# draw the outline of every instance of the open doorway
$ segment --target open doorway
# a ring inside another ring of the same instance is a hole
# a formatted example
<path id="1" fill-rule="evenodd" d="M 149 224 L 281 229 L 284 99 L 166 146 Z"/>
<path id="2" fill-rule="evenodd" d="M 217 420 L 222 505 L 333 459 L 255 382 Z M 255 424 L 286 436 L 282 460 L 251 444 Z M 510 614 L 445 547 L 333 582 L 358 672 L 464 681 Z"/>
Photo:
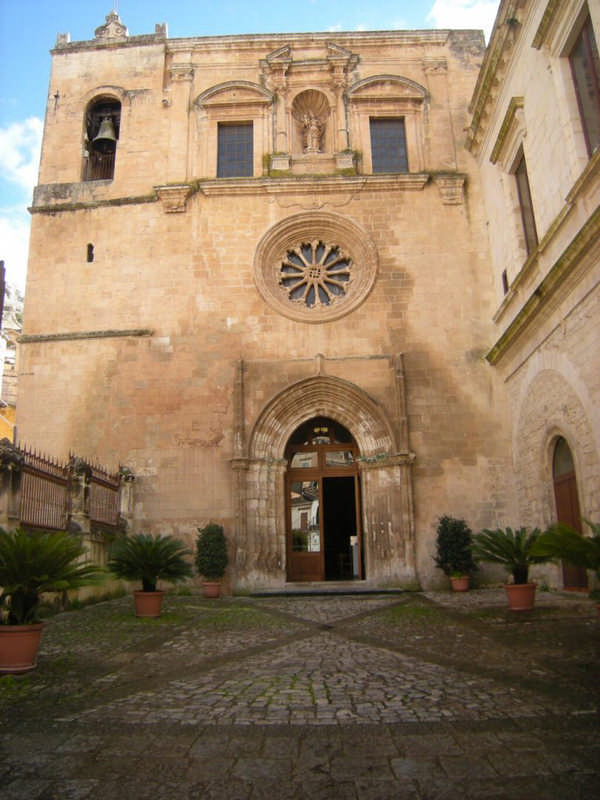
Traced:
<path id="1" fill-rule="evenodd" d="M 331 419 L 315 418 L 301 425 L 291 437 L 286 450 L 288 469 L 286 485 L 287 533 L 287 577 L 291 581 L 354 580 L 364 578 L 360 524 L 360 496 L 357 463 L 357 448 L 349 431 Z"/>

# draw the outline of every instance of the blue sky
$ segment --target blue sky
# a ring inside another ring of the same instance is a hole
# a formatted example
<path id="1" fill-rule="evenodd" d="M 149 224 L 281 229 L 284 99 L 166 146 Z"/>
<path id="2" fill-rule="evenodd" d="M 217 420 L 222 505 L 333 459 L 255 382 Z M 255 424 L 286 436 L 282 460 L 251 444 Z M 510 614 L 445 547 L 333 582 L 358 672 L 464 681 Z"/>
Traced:
<path id="1" fill-rule="evenodd" d="M 9 283 L 24 291 L 25 284 L 29 217 L 27 210 L 37 178 L 37 167 L 50 70 L 50 49 L 55 45 L 57 33 L 69 32 L 72 41 L 93 39 L 95 28 L 105 22 L 106 16 L 114 7 L 132 35 L 152 33 L 156 23 L 167 23 L 170 38 L 205 35 L 313 31 L 443 28 L 483 28 L 488 36 L 500 0 L 303 0 L 296 0 L 292 3 L 260 0 L 221 0 L 211 3 L 198 0 L 25 0 L 0 0 L 0 198 L 0 259 L 4 259 Z"/>

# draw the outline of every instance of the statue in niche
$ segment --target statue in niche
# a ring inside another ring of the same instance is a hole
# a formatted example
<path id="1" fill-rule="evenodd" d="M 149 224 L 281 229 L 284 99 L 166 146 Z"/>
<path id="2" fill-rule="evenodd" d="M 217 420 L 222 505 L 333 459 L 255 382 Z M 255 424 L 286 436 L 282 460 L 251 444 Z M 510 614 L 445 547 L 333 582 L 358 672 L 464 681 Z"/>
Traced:
<path id="1" fill-rule="evenodd" d="M 306 112 L 302 117 L 304 148 L 304 153 L 316 153 L 320 152 L 320 144 L 324 128 L 323 124 L 317 116 L 311 112 Z"/>

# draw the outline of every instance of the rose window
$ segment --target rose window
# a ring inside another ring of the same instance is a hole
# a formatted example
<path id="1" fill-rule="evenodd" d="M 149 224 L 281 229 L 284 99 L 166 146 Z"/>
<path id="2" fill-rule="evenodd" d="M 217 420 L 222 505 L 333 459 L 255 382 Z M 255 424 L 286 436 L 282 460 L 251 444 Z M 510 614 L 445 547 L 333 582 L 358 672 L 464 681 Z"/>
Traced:
<path id="1" fill-rule="evenodd" d="M 375 282 L 377 270 L 377 255 L 375 246 L 367 232 L 352 221 L 340 215 L 322 212 L 305 212 L 287 218 L 277 223 L 265 233 L 257 247 L 254 260 L 254 277 L 257 288 L 265 301 L 278 312 L 292 319 L 308 323 L 330 322 L 351 312 L 365 301 Z"/>
<path id="2" fill-rule="evenodd" d="M 338 298 L 346 294 L 351 277 L 352 260 L 336 245 L 325 244 L 321 241 L 308 242 L 289 249 L 281 265 L 279 283 L 291 301 L 302 304 L 309 309 L 317 305 L 328 306 Z"/>

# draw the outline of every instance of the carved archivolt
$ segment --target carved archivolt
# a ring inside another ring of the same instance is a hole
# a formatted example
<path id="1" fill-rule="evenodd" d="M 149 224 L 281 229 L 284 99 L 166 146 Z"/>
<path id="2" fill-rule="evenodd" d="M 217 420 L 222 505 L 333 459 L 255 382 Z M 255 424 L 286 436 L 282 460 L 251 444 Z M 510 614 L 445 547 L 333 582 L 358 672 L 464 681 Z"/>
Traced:
<path id="1" fill-rule="evenodd" d="M 366 231 L 344 217 L 325 213 L 302 213 L 291 217 L 277 224 L 264 235 L 256 250 L 254 265 L 254 278 L 258 291 L 269 305 L 283 315 L 296 320 L 313 323 L 331 321 L 349 313 L 364 301 L 373 286 L 377 271 L 377 254 L 375 246 Z"/>
<path id="2" fill-rule="evenodd" d="M 249 441 L 249 455 L 251 459 L 263 460 L 282 459 L 288 439 L 296 428 L 308 419 L 318 416 L 328 416 L 336 420 L 350 431 L 358 446 L 362 457 L 374 456 L 378 454 L 395 452 L 396 446 L 391 426 L 382 409 L 357 386 L 347 381 L 328 376 L 316 376 L 301 381 L 286 388 L 265 407 L 254 427 Z"/>

